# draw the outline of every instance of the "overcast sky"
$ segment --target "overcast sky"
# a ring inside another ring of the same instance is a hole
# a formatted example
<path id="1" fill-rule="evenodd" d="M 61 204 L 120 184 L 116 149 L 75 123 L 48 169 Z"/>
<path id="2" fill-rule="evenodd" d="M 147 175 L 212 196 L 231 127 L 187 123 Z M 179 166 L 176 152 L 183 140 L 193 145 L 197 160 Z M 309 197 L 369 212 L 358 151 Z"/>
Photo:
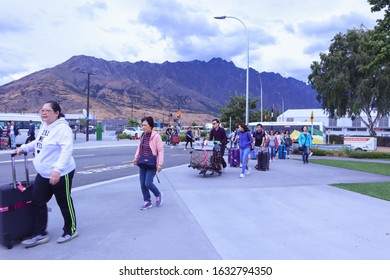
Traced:
<path id="1" fill-rule="evenodd" d="M 362 24 L 370 29 L 375 26 L 377 18 L 383 18 L 381 13 L 371 13 L 370 6 L 366 0 L 188 0 L 62 0 L 41 0 L 37 1 L 23 0 L 0 0 L 0 85 L 10 82 L 33 72 L 58 65 L 75 55 L 87 55 L 108 60 L 136 62 L 141 60 L 155 63 L 199 60 L 208 61 L 214 57 L 218 57 L 234 63 L 237 67 L 246 68 L 247 51 L 247 33 L 249 38 L 249 66 L 260 72 L 276 72 L 285 77 L 293 77 L 306 82 L 312 61 L 319 60 L 319 52 L 326 52 L 334 35 L 340 32 L 345 33 L 348 29 L 359 28 Z M 246 26 L 246 32 L 243 25 L 236 19 L 217 20 L 213 17 L 224 15 L 239 18 Z"/>

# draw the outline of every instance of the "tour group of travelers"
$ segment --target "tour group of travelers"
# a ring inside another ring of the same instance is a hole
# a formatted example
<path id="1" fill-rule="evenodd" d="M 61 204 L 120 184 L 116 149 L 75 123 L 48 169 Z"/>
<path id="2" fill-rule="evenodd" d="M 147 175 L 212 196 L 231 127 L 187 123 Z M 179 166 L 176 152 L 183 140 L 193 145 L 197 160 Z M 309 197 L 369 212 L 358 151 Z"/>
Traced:
<path id="1" fill-rule="evenodd" d="M 73 156 L 73 133 L 61 110 L 59 103 L 55 101 L 49 101 L 44 104 L 40 110 L 40 114 L 43 122 L 35 136 L 35 131 L 30 133 L 30 140 L 19 147 L 13 146 L 17 155 L 30 152 L 34 154 L 33 163 L 37 173 L 32 191 L 33 235 L 29 238 L 22 241 L 23 246 L 31 247 L 46 243 L 50 240 L 47 230 L 48 218 L 48 209 L 47 204 L 54 194 L 63 218 L 63 234 L 57 238 L 57 243 L 61 244 L 70 241 L 79 236 L 77 229 L 76 214 L 71 193 L 72 183 L 76 165 Z M 140 210 L 150 209 L 154 205 L 160 208 L 163 204 L 164 198 L 163 193 L 156 186 L 153 181 L 157 173 L 162 171 L 164 162 L 164 145 L 160 134 L 154 129 L 155 125 L 154 119 L 149 116 L 141 119 L 142 132 L 133 161 L 139 168 L 139 177 L 143 203 L 139 206 Z M 240 178 L 250 174 L 251 170 L 247 163 L 252 147 L 256 152 L 267 147 L 272 155 L 279 145 L 291 145 L 289 131 L 285 131 L 282 135 L 276 134 L 271 130 L 267 135 L 261 124 L 257 124 L 257 130 L 252 134 L 245 123 L 240 123 L 235 131 L 230 134 L 230 148 L 239 146 L 240 152 L 241 169 Z M 213 118 L 208 140 L 220 142 L 222 168 L 224 169 L 228 166 L 223 157 L 228 141 L 225 129 L 221 127 L 218 119 Z M 311 144 L 311 137 L 304 125 L 302 134 L 298 139 L 299 145 L 305 147 L 302 151 L 303 162 L 308 164 L 308 155 Z M 200 140 L 200 130 L 195 128 L 195 134 L 190 127 L 186 133 L 186 141 L 185 150 L 195 140 Z M 169 135 L 177 134 L 177 130 L 170 128 Z M 156 203 L 152 203 L 152 194 Z"/>

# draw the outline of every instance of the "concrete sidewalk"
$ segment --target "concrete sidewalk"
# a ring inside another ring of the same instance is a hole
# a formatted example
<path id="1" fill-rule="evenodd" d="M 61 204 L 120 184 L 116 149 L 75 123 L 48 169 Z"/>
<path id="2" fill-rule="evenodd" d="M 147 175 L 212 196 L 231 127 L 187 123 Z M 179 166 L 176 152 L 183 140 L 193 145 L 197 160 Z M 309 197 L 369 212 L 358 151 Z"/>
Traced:
<path id="1" fill-rule="evenodd" d="M 315 259 L 390 259 L 390 203 L 385 201 L 332 187 L 328 184 L 338 183 L 390 181 L 390 177 L 312 164 L 303 165 L 301 161 L 291 159 L 272 162 L 268 173 L 252 169 L 256 161 L 249 161 L 253 172 L 244 178 L 238 178 L 241 169 L 229 168 L 221 176 L 215 175 L 204 178 L 195 170 L 186 165 L 164 170 L 159 176 L 161 183 L 154 182 L 164 194 L 164 205 L 160 208 L 155 207 L 145 211 L 137 210 L 143 201 L 137 175 L 75 188 L 73 194 L 80 236 L 71 242 L 59 245 L 55 241 L 62 233 L 62 218 L 54 199 L 49 203 L 53 210 L 49 214 L 48 230 L 51 242 L 26 250 L 22 245 L 15 245 L 13 249 L 0 248 L 0 259 L 107 259 L 111 260 L 128 259 L 201 259 L 296 259 L 300 260 Z M 128 145 L 137 143 L 108 140 L 95 143 L 75 143 L 75 149 L 96 145 Z"/>

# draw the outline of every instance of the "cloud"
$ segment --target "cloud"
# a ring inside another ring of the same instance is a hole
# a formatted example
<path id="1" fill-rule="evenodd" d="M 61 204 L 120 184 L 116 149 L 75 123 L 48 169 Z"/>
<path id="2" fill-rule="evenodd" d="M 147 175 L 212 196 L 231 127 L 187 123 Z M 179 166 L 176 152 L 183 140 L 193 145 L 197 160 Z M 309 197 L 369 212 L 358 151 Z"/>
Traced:
<path id="1" fill-rule="evenodd" d="M 0 19 L 0 34 L 2 34 L 2 36 L 6 33 L 15 33 L 27 31 L 29 28 L 27 24 L 21 20 L 17 18 L 11 17 L 6 17 L 2 16 Z"/>
<path id="2" fill-rule="evenodd" d="M 320 38 L 332 38 L 338 33 L 344 33 L 348 30 L 355 28 L 359 28 L 365 23 L 371 27 L 375 25 L 375 20 L 372 19 L 362 14 L 353 12 L 347 15 L 333 16 L 327 20 L 317 21 L 305 21 L 298 24 L 298 32 L 305 36 Z"/>
<path id="3" fill-rule="evenodd" d="M 108 8 L 106 3 L 101 1 L 97 1 L 92 3 L 88 2 L 82 5 L 77 8 L 78 13 L 82 16 L 86 16 L 91 19 L 95 18 L 100 11 L 106 11 L 107 9 Z"/>

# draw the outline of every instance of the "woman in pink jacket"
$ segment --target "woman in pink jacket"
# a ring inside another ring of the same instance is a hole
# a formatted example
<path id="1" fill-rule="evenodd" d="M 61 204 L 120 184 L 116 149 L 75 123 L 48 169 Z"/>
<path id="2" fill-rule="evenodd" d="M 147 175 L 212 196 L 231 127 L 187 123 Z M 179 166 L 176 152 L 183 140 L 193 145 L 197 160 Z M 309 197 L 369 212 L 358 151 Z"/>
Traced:
<path id="1" fill-rule="evenodd" d="M 145 210 L 151 208 L 152 206 L 150 191 L 153 193 L 156 198 L 156 206 L 158 207 L 162 206 L 163 200 L 163 193 L 159 191 L 153 182 L 154 176 L 156 175 L 156 171 L 160 172 L 162 169 L 164 158 L 164 146 L 161 137 L 157 132 L 153 130 L 155 124 L 153 118 L 149 116 L 150 117 L 145 117 L 141 120 L 143 133 L 140 139 L 140 143 L 135 154 L 134 164 L 139 166 L 140 174 L 139 172 L 140 181 L 144 202 L 140 207 L 140 210 Z M 156 165 L 151 167 L 143 164 L 142 158 L 146 158 L 152 160 L 156 159 Z"/>

